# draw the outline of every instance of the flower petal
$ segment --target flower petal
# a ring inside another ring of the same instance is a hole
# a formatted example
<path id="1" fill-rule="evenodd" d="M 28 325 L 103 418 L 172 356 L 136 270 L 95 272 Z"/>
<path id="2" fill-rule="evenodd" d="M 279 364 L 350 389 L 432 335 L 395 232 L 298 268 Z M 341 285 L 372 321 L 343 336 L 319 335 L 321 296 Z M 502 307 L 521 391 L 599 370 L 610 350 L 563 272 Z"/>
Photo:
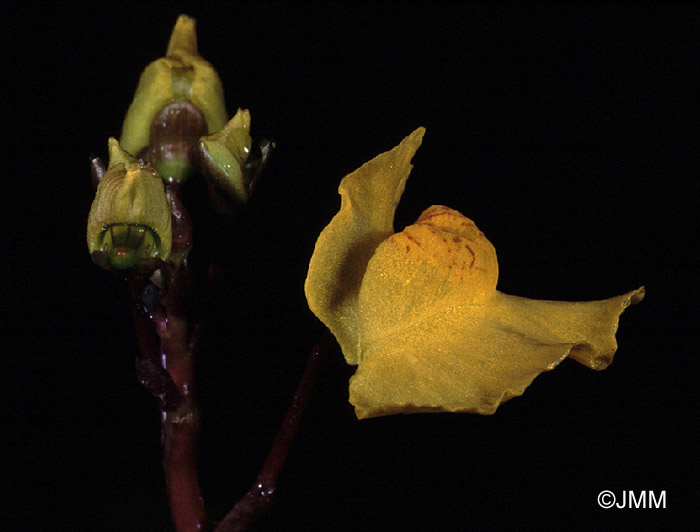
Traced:
<path id="1" fill-rule="evenodd" d="M 341 204 L 340 210 L 318 238 L 310 264 L 305 286 L 306 295 L 310 308 L 329 328 L 338 341 L 349 364 L 358 364 L 358 294 L 367 264 L 377 245 L 392 234 L 394 214 L 412 166 L 410 162 L 421 143 L 425 128 L 418 128 L 395 148 L 376 157 L 343 179 L 340 184 Z"/>
<path id="2" fill-rule="evenodd" d="M 486 305 L 495 294 L 498 275 L 498 266 L 495 249 L 473 221 L 456 211 L 444 206 L 433 206 L 423 212 L 417 222 L 385 240 L 377 248 L 367 267 L 359 293 L 359 324 L 360 340 L 358 361 L 362 362 L 364 346 L 383 336 L 392 334 L 395 329 L 409 326 L 447 308 L 461 306 Z"/>
<path id="3" fill-rule="evenodd" d="M 611 361 L 617 346 L 615 338 L 619 316 L 625 308 L 643 297 L 643 289 L 619 297 L 597 302 L 576 302 L 539 301 L 502 294 L 496 290 L 498 267 L 495 249 L 473 222 L 456 211 L 443 206 L 433 206 L 423 212 L 417 222 L 382 242 L 376 249 L 367 267 L 359 293 L 358 370 L 350 383 L 350 400 L 359 418 L 402 412 L 436 411 L 493 413 L 502 401 L 522 393 L 539 373 L 552 369 L 568 355 L 595 369 L 604 369 Z"/>
<path id="4" fill-rule="evenodd" d="M 448 307 L 394 329 L 390 334 L 363 345 L 362 361 L 350 382 L 350 400 L 359 419 L 398 413 L 435 412 L 470 412 L 491 415 L 503 401 L 521 394 L 538 374 L 552 369 L 568 356 L 594 369 L 604 369 L 611 361 L 617 347 L 615 336 L 620 315 L 628 306 L 644 298 L 644 288 L 604 301 L 580 302 L 539 301 L 496 293 L 488 305 L 468 305 Z M 378 303 L 376 311 L 386 314 L 377 319 L 391 320 L 392 309 Z"/>

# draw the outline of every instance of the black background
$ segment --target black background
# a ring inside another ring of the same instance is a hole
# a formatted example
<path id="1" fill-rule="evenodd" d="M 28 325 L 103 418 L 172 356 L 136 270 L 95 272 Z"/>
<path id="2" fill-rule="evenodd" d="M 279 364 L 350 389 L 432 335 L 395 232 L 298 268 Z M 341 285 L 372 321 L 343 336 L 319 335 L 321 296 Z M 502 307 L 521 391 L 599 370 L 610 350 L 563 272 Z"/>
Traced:
<path id="1" fill-rule="evenodd" d="M 648 297 L 622 315 L 615 363 L 599 374 L 570 361 L 536 379 L 524 396 L 504 404 L 495 415 L 412 415 L 357 421 L 347 399 L 347 381 L 353 370 L 335 352 L 325 367 L 279 483 L 275 505 L 260 525 L 260 530 L 440 530 L 527 529 L 666 530 L 674 523 L 696 524 L 698 503 L 698 348 L 696 325 L 698 206 L 698 72 L 700 19 L 696 5 L 625 6 L 397 4 L 310 5 L 173 3 L 163 4 L 28 4 L 3 20 L 3 250 L 2 363 L 6 451 L 1 462 L 11 493 L 1 504 L 15 530 L 170 530 L 162 477 L 158 407 L 134 378 L 135 341 L 124 286 L 90 262 L 83 236 L 92 196 L 87 159 L 92 152 L 106 157 L 107 136 L 118 136 L 141 69 L 163 54 L 178 13 L 197 18 L 200 53 L 216 67 L 224 83 L 229 110 L 251 109 L 254 137 L 272 136 L 279 146 L 250 206 L 231 224 L 225 283 L 208 297 L 214 311 L 198 358 L 200 403 L 203 410 L 201 481 L 211 517 L 220 518 L 253 482 L 322 326 L 307 309 L 302 284 L 316 237 L 340 206 L 336 187 L 342 177 L 422 125 L 428 130 L 397 214 L 396 227 L 401 229 L 430 204 L 447 204 L 475 220 L 499 252 L 501 291 L 526 297 L 568 300 L 604 299 L 646 284 Z M 600 510 L 595 498 L 602 491 L 666 491 L 667 509 Z M 207 245 L 206 235 L 196 233 L 194 257 Z"/>

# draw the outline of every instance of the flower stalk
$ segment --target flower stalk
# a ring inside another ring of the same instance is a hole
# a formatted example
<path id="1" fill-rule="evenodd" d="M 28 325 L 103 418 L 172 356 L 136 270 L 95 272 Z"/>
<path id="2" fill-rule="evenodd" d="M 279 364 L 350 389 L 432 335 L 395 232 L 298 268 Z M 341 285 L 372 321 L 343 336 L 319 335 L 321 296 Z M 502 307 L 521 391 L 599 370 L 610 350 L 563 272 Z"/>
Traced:
<path id="1" fill-rule="evenodd" d="M 335 338 L 327 329 L 312 351 L 305 370 L 278 432 L 262 467 L 253 485 L 219 524 L 214 532 L 244 532 L 250 529 L 261 515 L 268 509 L 272 502 L 275 492 L 276 483 L 288 454 L 290 446 L 297 431 L 319 371 L 328 352 L 336 346 Z"/>
<path id="2" fill-rule="evenodd" d="M 187 301 L 193 284 L 193 279 L 185 260 L 181 265 L 164 267 L 154 277 L 161 287 L 142 277 L 131 278 L 129 282 L 135 325 L 141 356 L 136 365 L 137 378 L 157 400 L 161 411 L 162 426 L 163 462 L 167 493 L 176 532 L 199 532 L 208 520 L 198 479 L 197 450 L 199 434 L 199 413 L 195 396 L 193 351 L 196 347 L 196 339 L 190 333 L 186 316 Z"/>
<path id="3" fill-rule="evenodd" d="M 199 173 L 206 180 L 210 189 L 214 209 L 226 210 L 245 204 L 274 143 L 267 141 L 253 145 L 250 135 L 250 111 L 241 110 L 228 120 L 221 82 L 214 68 L 198 54 L 195 20 L 182 14 L 177 20 L 165 56 L 149 64 L 142 74 L 132 102 L 126 114 L 120 139 L 109 138 L 109 160 L 106 166 L 98 157 L 91 157 L 91 180 L 96 192 L 87 224 L 87 244 L 93 262 L 105 269 L 127 279 L 140 355 L 136 363 L 136 377 L 158 402 L 161 411 L 164 474 L 173 523 L 177 532 L 198 532 L 208 524 L 197 472 L 197 449 L 200 421 L 194 386 L 194 355 L 201 329 L 190 324 L 188 303 L 196 281 L 187 260 L 192 244 L 192 221 L 182 200 L 183 182 Z M 297 399 L 292 422 L 286 424 L 271 453 L 273 466 L 265 465 L 260 482 L 269 493 L 279 472 L 303 408 Z"/>

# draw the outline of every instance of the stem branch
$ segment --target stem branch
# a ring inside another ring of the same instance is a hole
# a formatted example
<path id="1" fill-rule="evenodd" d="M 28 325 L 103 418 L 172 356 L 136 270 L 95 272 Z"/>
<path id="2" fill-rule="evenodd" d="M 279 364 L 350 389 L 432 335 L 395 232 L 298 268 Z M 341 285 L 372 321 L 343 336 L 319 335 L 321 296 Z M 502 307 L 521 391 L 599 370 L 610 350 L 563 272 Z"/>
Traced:
<path id="1" fill-rule="evenodd" d="M 298 428 L 323 360 L 326 354 L 334 345 L 335 339 L 327 329 L 322 337 L 312 350 L 305 370 L 288 410 L 262 467 L 253 485 L 218 525 L 214 532 L 246 532 L 255 522 L 271 505 L 276 483 L 288 454 L 290 446 Z"/>

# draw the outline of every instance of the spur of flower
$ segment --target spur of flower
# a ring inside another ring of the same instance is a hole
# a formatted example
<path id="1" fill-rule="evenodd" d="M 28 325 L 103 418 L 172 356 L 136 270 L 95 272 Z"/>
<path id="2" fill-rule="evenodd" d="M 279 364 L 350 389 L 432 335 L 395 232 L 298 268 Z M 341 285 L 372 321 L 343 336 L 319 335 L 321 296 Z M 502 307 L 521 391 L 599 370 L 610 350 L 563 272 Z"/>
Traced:
<path id="1" fill-rule="evenodd" d="M 317 239 L 304 288 L 311 311 L 334 333 L 348 363 L 359 367 L 350 381 L 349 395 L 358 419 L 392 414 L 441 411 L 492 414 L 503 401 L 522 394 L 536 376 L 557 366 L 567 356 L 593 369 L 603 370 L 611 363 L 618 344 L 615 337 L 621 312 L 644 297 L 644 287 L 607 300 L 580 302 L 542 301 L 507 295 L 496 289 L 499 270 L 495 249 L 473 221 L 445 205 L 426 208 L 415 223 L 394 234 L 393 216 L 412 166 L 410 162 L 421 143 L 425 129 L 419 128 L 392 150 L 379 155 L 343 179 L 339 187 L 342 207 Z"/>

